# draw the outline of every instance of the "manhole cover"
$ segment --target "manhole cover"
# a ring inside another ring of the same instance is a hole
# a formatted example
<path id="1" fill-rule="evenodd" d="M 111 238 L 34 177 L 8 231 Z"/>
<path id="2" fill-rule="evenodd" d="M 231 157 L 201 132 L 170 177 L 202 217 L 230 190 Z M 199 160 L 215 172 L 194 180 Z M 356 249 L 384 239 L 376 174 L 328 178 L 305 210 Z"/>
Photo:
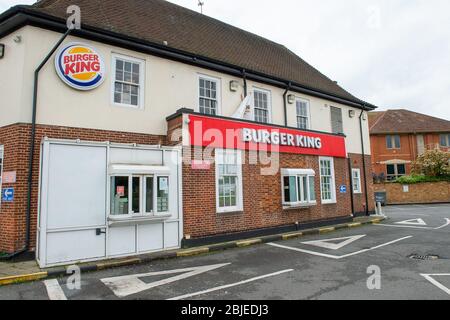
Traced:
<path id="1" fill-rule="evenodd" d="M 421 260 L 436 260 L 440 258 L 438 255 L 422 255 L 414 254 L 409 256 L 410 259 Z"/>

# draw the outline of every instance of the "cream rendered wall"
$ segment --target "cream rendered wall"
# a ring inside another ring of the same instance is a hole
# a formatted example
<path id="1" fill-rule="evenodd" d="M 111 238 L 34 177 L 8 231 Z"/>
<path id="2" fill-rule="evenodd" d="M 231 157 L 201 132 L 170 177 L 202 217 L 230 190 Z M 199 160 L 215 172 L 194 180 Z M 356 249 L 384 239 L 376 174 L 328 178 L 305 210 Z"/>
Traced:
<path id="1" fill-rule="evenodd" d="M 182 107 L 198 110 L 198 76 L 203 75 L 220 79 L 220 89 L 219 98 L 221 114 L 225 116 L 231 116 L 239 105 L 244 94 L 242 79 L 201 68 L 99 43 L 73 37 L 68 37 L 65 42 L 83 42 L 94 46 L 103 57 L 107 70 L 105 82 L 95 90 L 85 92 L 72 89 L 60 80 L 55 72 L 53 56 L 41 72 L 40 79 L 37 122 L 43 124 L 165 135 L 167 130 L 166 117 Z M 0 70 L 12 76 L 2 77 L 1 96 L 7 96 L 8 107 L 0 106 L 0 125 L 19 122 L 30 122 L 31 116 L 33 73 L 36 67 L 62 35 L 35 27 L 26 26 L 1 41 L 7 43 L 7 48 L 13 49 L 0 63 Z M 113 52 L 119 54 L 141 59 L 145 61 L 145 106 L 141 109 L 136 109 L 117 106 L 112 103 L 111 89 L 112 85 L 111 73 L 112 57 Z M 358 116 L 361 112 L 355 108 L 357 116 L 351 120 L 348 116 L 349 107 L 314 97 L 293 93 L 310 101 L 311 119 L 311 129 L 320 131 L 331 132 L 331 126 L 329 105 L 343 108 L 344 131 L 347 136 L 347 149 L 349 153 L 361 153 Z M 270 91 L 272 122 L 279 125 L 284 125 L 283 89 L 251 81 L 247 81 L 248 91 L 253 93 L 254 87 Z M 288 104 L 288 126 L 296 127 L 295 104 Z M 367 121 L 364 121 L 366 154 L 370 154 L 370 146 Z M 231 80 L 239 81 L 240 86 L 238 92 L 231 92 L 228 85 Z M 11 44 L 11 38 L 17 35 L 22 36 L 22 44 Z M 14 109 L 9 114 L 7 109 Z"/>
<path id="2" fill-rule="evenodd" d="M 13 34 L 1 39 L 1 43 L 5 44 L 5 55 L 0 61 L 0 126 L 4 126 L 20 122 L 21 118 L 21 108 L 23 87 L 25 52 L 25 42 L 17 43 L 14 40 L 15 35 Z"/>
<path id="3" fill-rule="evenodd" d="M 353 108 L 345 105 L 322 99 L 294 92 L 290 92 L 287 94 L 292 94 L 301 99 L 309 101 L 310 109 L 310 129 L 325 132 L 331 132 L 331 117 L 330 106 L 337 107 L 342 109 L 342 113 L 344 132 L 346 136 L 346 147 L 348 153 L 362 154 L 360 129 L 359 122 L 359 117 L 361 113 L 360 109 Z M 292 104 L 287 104 L 288 126 L 293 127 L 297 127 L 296 108 L 296 103 Z M 363 133 L 365 154 L 370 155 L 370 140 L 369 135 L 368 120 L 363 120 Z M 349 110 L 355 110 L 355 117 L 351 118 L 349 116 Z M 368 119 L 367 111 L 365 113 L 366 119 Z"/>

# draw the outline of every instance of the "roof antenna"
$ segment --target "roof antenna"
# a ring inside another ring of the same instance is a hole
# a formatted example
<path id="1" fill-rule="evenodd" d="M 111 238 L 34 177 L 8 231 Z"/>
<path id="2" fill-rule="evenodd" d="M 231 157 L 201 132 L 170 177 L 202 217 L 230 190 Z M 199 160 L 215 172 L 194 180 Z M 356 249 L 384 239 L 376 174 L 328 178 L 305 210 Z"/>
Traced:
<path id="1" fill-rule="evenodd" d="M 203 14 L 203 10 L 204 2 L 203 0 L 198 0 L 198 6 L 200 6 L 201 10 L 201 14 Z"/>

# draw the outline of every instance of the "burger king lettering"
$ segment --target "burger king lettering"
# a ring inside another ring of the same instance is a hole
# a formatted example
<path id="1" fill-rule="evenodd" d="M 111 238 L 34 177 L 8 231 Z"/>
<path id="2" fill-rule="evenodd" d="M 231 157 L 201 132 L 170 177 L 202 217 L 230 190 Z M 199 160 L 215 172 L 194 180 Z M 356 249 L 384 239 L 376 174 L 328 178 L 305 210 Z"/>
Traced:
<path id="1" fill-rule="evenodd" d="M 91 90 L 101 85 L 105 77 L 105 67 L 104 62 L 99 53 L 92 47 L 88 45 L 79 43 L 71 43 L 60 49 L 55 58 L 55 65 L 57 73 L 61 80 L 71 87 L 80 90 Z"/>
<path id="2" fill-rule="evenodd" d="M 245 142 L 261 143 L 266 144 L 288 146 L 307 148 L 320 149 L 322 148 L 322 142 L 321 138 L 299 135 L 295 135 L 287 133 L 282 133 L 275 131 L 270 132 L 270 131 L 264 129 L 260 130 L 246 128 L 242 128 L 242 140 Z"/>
<path id="3" fill-rule="evenodd" d="M 206 115 L 191 114 L 188 121 L 190 141 L 191 146 L 199 146 L 212 148 L 231 149 L 249 150 L 254 151 L 286 153 L 309 155 L 325 156 L 339 158 L 343 158 L 347 157 L 345 138 L 343 135 L 337 135 L 271 125 L 267 124 L 251 123 L 237 119 L 205 116 Z"/>

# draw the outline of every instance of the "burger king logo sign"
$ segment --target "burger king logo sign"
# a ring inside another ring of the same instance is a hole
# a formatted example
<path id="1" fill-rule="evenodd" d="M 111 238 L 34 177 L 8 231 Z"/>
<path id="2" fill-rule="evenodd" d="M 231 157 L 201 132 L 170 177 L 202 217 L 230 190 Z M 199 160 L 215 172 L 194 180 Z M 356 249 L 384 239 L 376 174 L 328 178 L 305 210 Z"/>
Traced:
<path id="1" fill-rule="evenodd" d="M 99 53 L 91 46 L 79 43 L 70 43 L 58 51 L 58 52 L 55 58 L 55 65 L 57 73 L 61 80 L 71 87 L 80 90 L 91 90 L 96 88 L 101 85 L 105 77 L 105 65 L 103 60 Z"/>

